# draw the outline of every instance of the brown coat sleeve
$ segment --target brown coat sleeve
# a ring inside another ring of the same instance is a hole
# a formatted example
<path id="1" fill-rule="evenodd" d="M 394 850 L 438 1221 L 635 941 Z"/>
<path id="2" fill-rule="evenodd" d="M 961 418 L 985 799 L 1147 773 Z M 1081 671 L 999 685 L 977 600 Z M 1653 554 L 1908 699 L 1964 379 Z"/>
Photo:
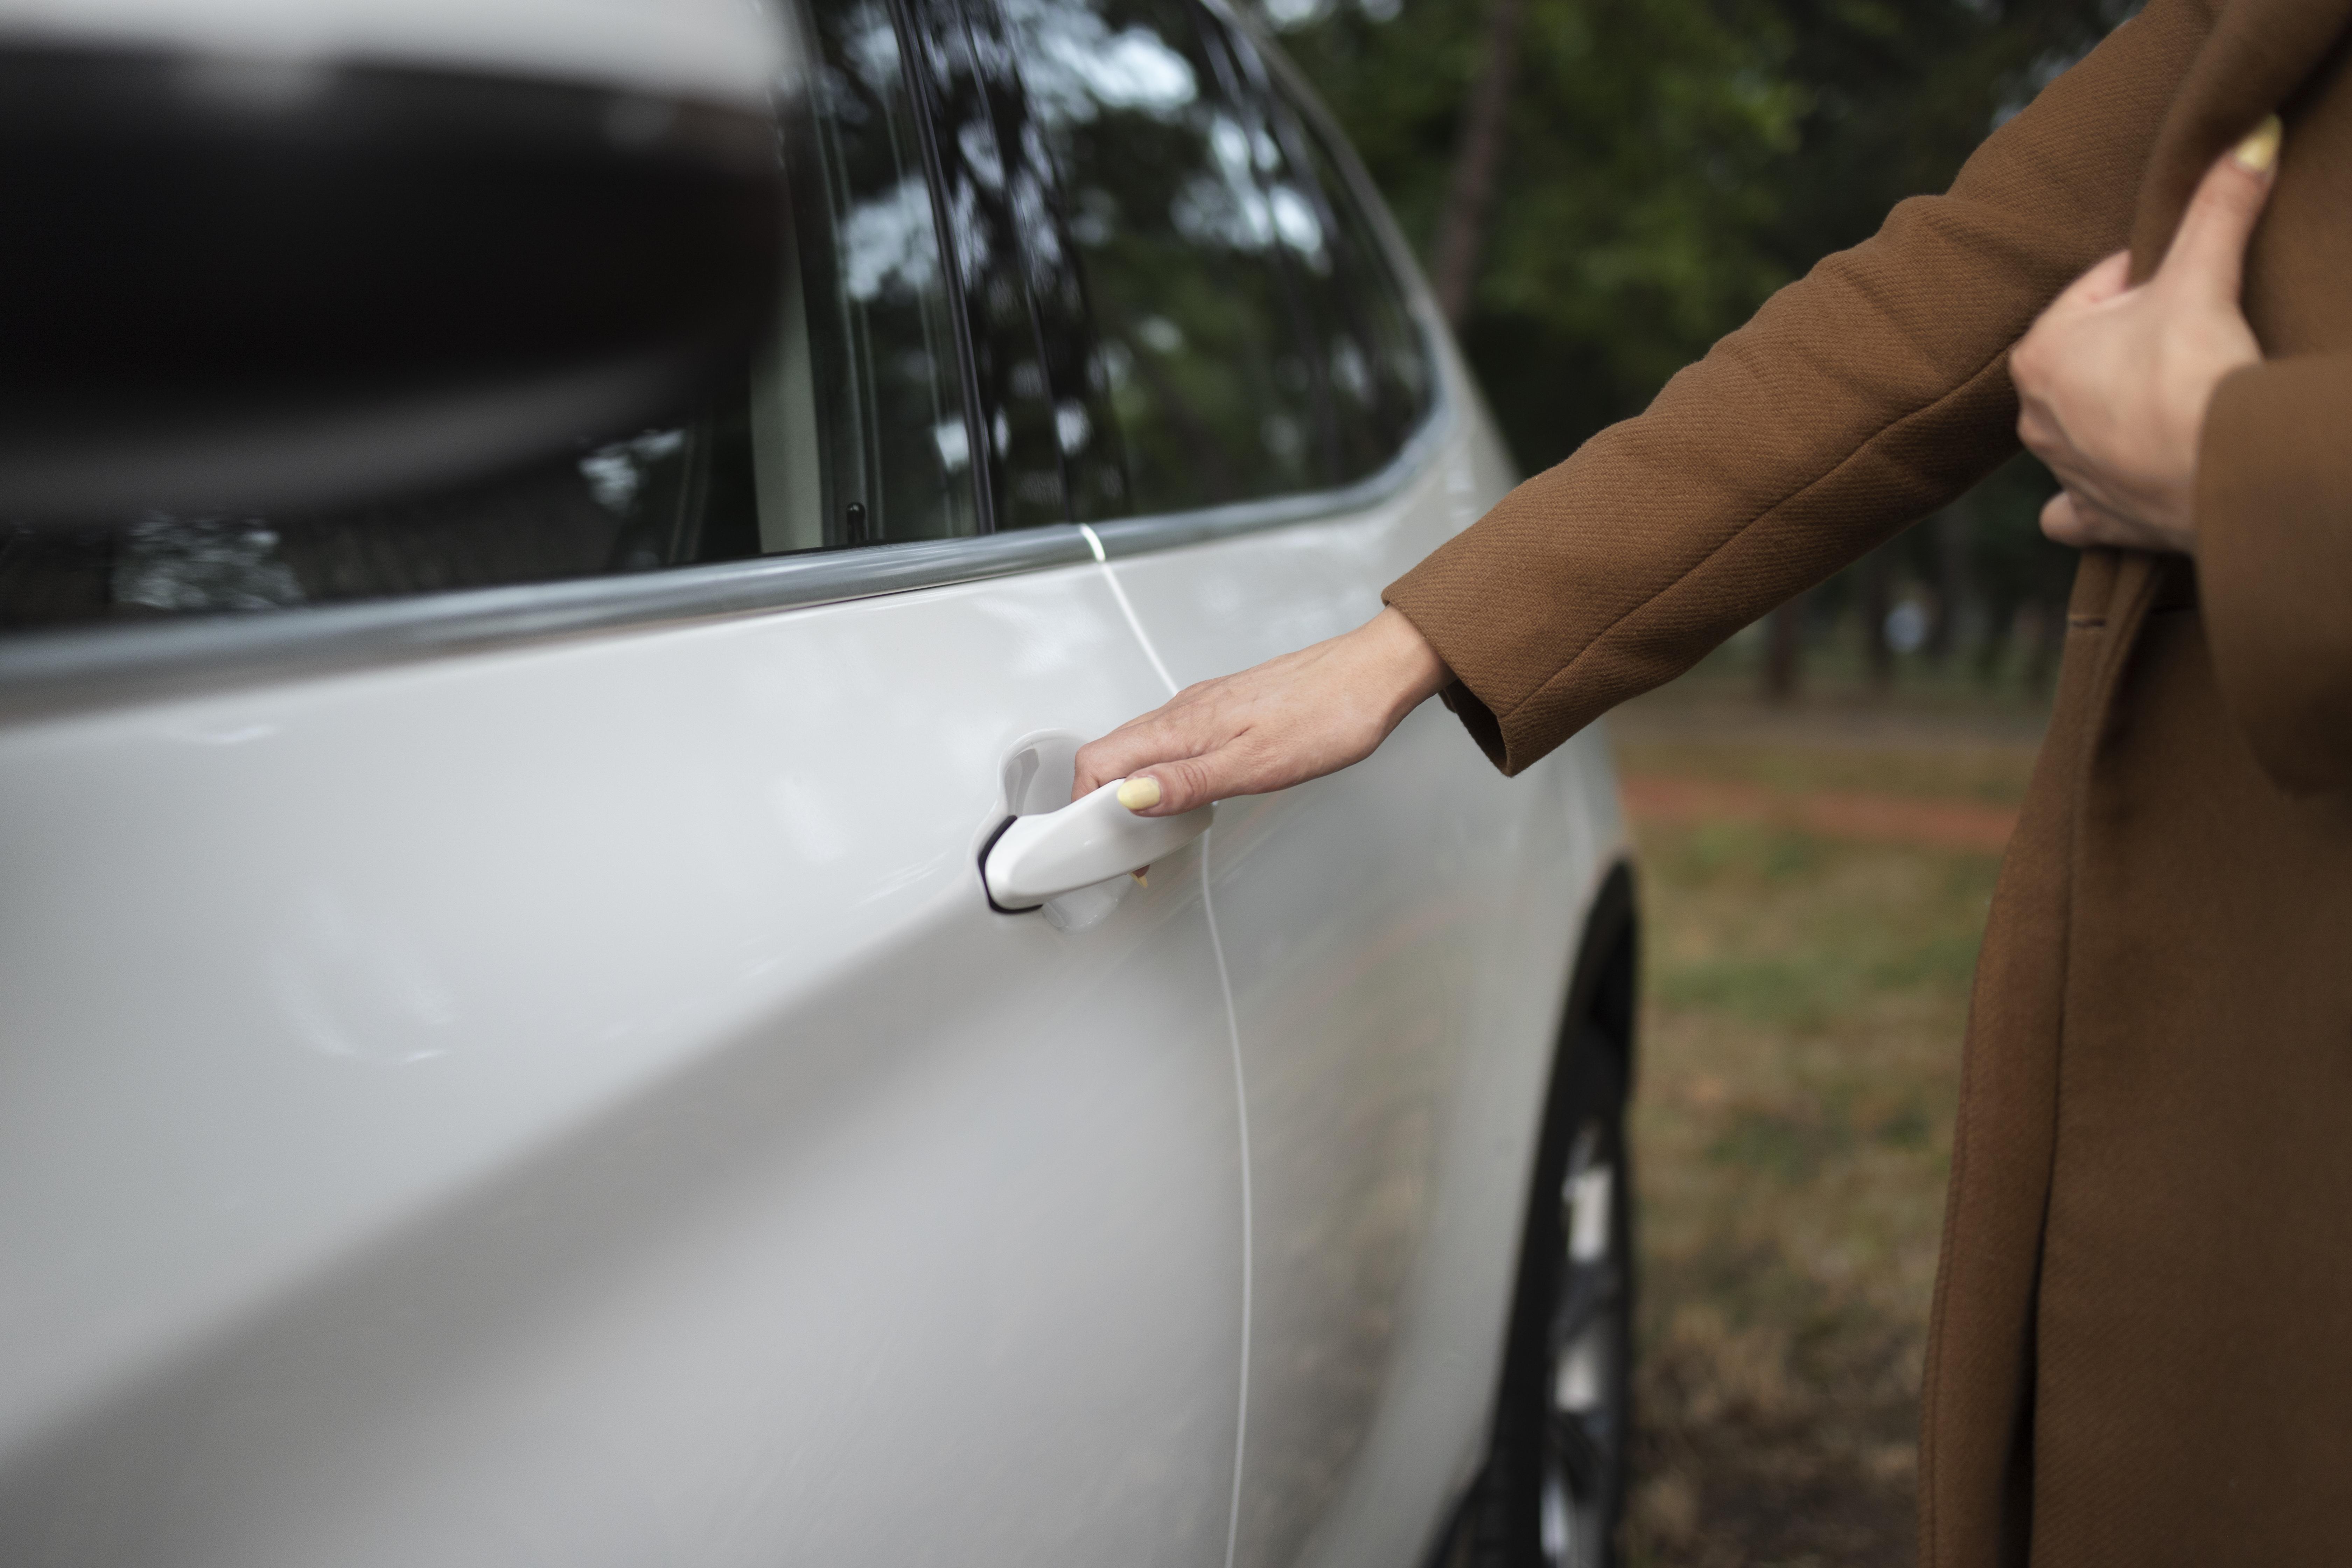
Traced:
<path id="1" fill-rule="evenodd" d="M 2282 786 L 2300 792 L 2352 787 L 2352 356 L 2335 354 L 2275 360 L 2235 373 L 2217 391 L 2201 436 L 2196 500 L 2200 591 L 2205 628 L 2221 691 L 2266 770 Z"/>
<path id="2" fill-rule="evenodd" d="M 1645 414 L 1601 432 L 1561 465 L 1522 484 L 1483 520 L 1391 586 L 1384 595 L 1428 637 L 1457 678 L 1446 699 L 1504 771 L 1522 769 L 1617 702 L 1675 676 L 1735 631 L 1960 492 L 2014 448 L 2015 401 L 2005 367 L 2008 350 L 2057 290 L 2127 240 L 2139 179 L 2173 92 L 2210 19 L 2200 0 L 2155 0 L 1978 149 L 1946 195 L 1902 202 L 1872 240 L 1825 260 L 1669 383 Z"/>

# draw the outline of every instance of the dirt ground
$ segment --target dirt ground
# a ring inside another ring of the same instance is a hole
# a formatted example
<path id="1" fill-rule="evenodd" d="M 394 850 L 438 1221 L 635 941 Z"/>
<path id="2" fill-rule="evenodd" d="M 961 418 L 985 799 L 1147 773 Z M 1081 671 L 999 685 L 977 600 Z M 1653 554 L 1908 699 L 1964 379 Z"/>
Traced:
<path id="1" fill-rule="evenodd" d="M 1909 1564 L 1913 1560 L 1919 1374 L 1937 1248 L 1968 987 L 2000 854 L 2039 740 L 2039 713 L 2019 702 L 1822 697 L 1782 710 L 1761 705 L 1740 685 L 1686 682 L 1630 706 L 1611 721 L 1640 857 L 1645 923 L 1643 1033 L 1633 1120 L 1641 1293 L 1634 1480 L 1624 1543 L 1636 1568 Z"/>

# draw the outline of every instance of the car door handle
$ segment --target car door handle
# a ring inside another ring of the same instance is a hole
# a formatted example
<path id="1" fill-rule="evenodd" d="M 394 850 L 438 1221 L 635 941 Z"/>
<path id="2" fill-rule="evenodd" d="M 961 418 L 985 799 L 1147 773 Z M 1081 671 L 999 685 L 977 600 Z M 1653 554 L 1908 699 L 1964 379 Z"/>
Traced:
<path id="1" fill-rule="evenodd" d="M 1117 780 L 1054 812 L 1009 818 L 983 850 L 981 868 L 985 889 L 994 908 L 1010 912 L 1034 908 L 1050 899 L 1148 866 L 1207 832 L 1214 817 L 1213 803 L 1174 816 L 1138 816 L 1117 800 Z"/>

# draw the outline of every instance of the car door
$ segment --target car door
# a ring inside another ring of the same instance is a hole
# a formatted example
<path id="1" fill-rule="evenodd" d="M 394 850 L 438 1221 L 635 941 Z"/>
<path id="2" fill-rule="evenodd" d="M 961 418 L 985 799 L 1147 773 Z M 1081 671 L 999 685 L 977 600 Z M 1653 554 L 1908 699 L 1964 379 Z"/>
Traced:
<path id="1" fill-rule="evenodd" d="M 1433 702 L 1356 769 L 1271 796 L 1223 803 L 1211 880 L 1234 991 L 1245 1086 L 1253 1224 L 1247 1420 L 1234 1562 L 1416 1563 L 1479 1456 L 1496 1374 L 1540 1100 L 1580 915 L 1597 877 L 1612 795 L 1597 735 L 1507 782 Z M 1341 143 L 1247 31 L 1201 0 L 1002 0 L 1034 35 L 1021 56 L 1055 139 L 1115 416 L 1131 462 L 1133 516 L 1098 526 L 1113 574 L 1175 683 L 1206 679 L 1354 627 L 1380 610 L 1379 590 L 1499 499 L 1513 476 L 1466 376 Z"/>
<path id="2" fill-rule="evenodd" d="M 0 1562 L 121 1565 L 1223 1563 L 1229 1542 L 1243 1330 L 1242 1176 L 1234 1052 L 1198 845 L 1111 887 L 1015 918 L 988 908 L 976 858 L 1004 816 L 1066 798 L 1073 748 L 1167 691 L 1097 556 L 1074 527 L 990 531 L 1008 482 L 956 289 L 987 284 L 990 262 L 940 237 L 938 161 L 888 10 L 850 2 L 800 18 L 809 74 L 788 156 L 803 217 L 781 325 L 740 390 L 670 426 L 595 447 L 503 489 L 331 519 L 147 517 L 69 537 L 0 529 Z"/>

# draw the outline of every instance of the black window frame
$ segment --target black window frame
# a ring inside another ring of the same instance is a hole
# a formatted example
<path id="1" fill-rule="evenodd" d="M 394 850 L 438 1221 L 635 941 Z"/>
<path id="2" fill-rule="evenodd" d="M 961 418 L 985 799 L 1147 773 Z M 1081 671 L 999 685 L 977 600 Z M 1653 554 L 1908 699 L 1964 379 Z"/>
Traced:
<path id="1" fill-rule="evenodd" d="M 982 533 L 1126 516 L 1118 502 L 1125 470 L 1107 399 L 1087 373 L 1095 353 L 1092 320 L 1064 208 L 1062 185 L 1029 121 L 1030 107 L 1003 19 L 991 0 L 889 0 L 922 132 L 937 226 L 950 273 Z M 1061 433 L 1074 415 L 1085 435 L 1075 451 Z M 1050 474 L 1058 506 L 1028 491 Z"/>

